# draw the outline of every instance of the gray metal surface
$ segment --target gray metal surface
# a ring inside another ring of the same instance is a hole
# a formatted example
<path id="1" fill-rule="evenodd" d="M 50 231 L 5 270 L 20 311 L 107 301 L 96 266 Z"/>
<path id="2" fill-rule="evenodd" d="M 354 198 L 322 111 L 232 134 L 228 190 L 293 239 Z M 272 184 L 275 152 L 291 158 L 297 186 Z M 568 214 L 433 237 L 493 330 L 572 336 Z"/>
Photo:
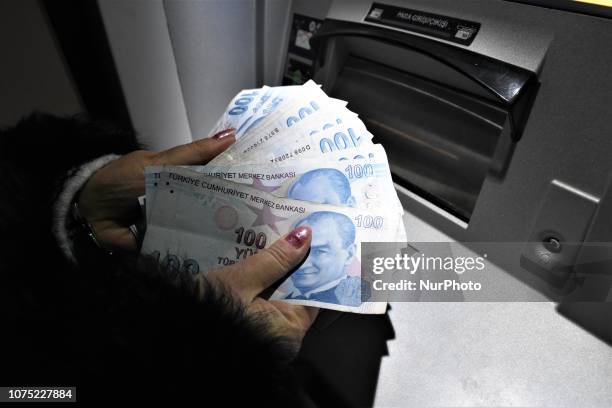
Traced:
<path id="1" fill-rule="evenodd" d="M 410 8 L 469 20 L 482 23 L 481 28 L 473 43 L 469 47 L 453 44 L 497 59 L 508 62 L 533 71 L 537 71 L 553 35 L 547 22 L 548 14 L 544 13 L 532 13 L 532 7 L 495 0 L 385 0 L 380 3 Z M 362 22 L 374 1 L 362 0 L 335 0 L 330 7 L 327 17 L 341 20 Z"/>
<path id="2" fill-rule="evenodd" d="M 139 141 L 154 150 L 163 150 L 192 140 L 186 113 L 162 2 L 161 0 L 98 0 L 99 7 L 132 122 L 139 135 Z"/>
<path id="3" fill-rule="evenodd" d="M 383 357 L 379 373 L 374 406 L 379 407 L 603 407 L 612 407 L 612 389 L 609 384 L 612 373 L 612 347 L 603 342 L 557 313 L 554 303 L 546 302 L 540 295 L 541 302 L 516 303 L 392 303 L 389 314 L 396 338 L 388 341 L 388 356 Z M 499 268 L 488 263 L 487 270 L 489 276 L 485 284 L 505 292 L 524 293 L 532 299 L 538 299 L 538 294 Z M 409 236 L 416 242 L 433 241 L 447 242 L 453 239 L 412 214 L 405 212 L 404 221 Z"/>
<path id="4" fill-rule="evenodd" d="M 397 340 L 388 341 L 389 355 L 383 358 L 379 374 L 374 407 L 568 407 L 612 407 L 612 392 L 610 388 L 610 376 L 612 372 L 612 348 L 558 315 L 552 303 L 396 303 L 389 312 Z"/>
<path id="5" fill-rule="evenodd" d="M 199 1 L 165 0 L 164 3 L 168 25 L 192 134 L 195 139 L 206 137 L 227 104 L 240 89 L 257 87 L 256 32 L 256 0 L 215 0 Z"/>
<path id="6" fill-rule="evenodd" d="M 284 65 L 287 49 L 287 35 L 284 34 L 290 30 L 291 17 L 290 12 L 291 0 L 268 0 L 263 2 L 263 27 L 261 27 L 263 33 L 262 72 L 263 81 L 261 85 L 276 86 L 281 84 L 282 72 Z"/>

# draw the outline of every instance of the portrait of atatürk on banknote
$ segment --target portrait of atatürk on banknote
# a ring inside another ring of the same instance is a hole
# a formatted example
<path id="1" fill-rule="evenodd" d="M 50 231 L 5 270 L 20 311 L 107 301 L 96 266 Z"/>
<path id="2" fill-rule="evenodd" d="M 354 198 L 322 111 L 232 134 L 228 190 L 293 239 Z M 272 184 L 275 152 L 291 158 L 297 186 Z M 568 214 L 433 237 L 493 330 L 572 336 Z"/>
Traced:
<path id="1" fill-rule="evenodd" d="M 354 224 L 346 215 L 330 211 L 323 211 L 310 214 L 296 225 L 309 225 L 314 230 L 310 254 L 300 268 L 291 275 L 291 282 L 294 289 L 287 295 L 285 299 L 303 299 L 350 306 L 358 306 L 361 302 L 361 284 L 359 276 L 348 276 L 347 269 L 354 261 L 356 251 L 355 238 L 356 233 Z"/>

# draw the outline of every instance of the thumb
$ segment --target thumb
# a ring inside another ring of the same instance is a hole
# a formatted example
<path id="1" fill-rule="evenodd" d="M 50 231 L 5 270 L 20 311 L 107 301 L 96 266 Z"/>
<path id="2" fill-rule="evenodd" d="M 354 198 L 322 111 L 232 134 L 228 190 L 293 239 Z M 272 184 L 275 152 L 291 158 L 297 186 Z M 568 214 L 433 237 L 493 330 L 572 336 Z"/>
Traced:
<path id="1" fill-rule="evenodd" d="M 205 164 L 222 152 L 228 148 L 231 144 L 235 142 L 235 129 L 228 129 L 218 133 L 211 137 L 202 139 L 186 144 L 182 145 L 157 153 L 152 160 L 154 165 L 190 165 Z"/>
<path id="2" fill-rule="evenodd" d="M 233 265 L 210 273 L 207 278 L 217 279 L 227 284 L 238 293 L 243 300 L 250 303 L 253 299 L 299 264 L 307 253 L 310 246 L 312 231 L 309 226 L 300 226 L 279 239 L 268 248 Z"/>

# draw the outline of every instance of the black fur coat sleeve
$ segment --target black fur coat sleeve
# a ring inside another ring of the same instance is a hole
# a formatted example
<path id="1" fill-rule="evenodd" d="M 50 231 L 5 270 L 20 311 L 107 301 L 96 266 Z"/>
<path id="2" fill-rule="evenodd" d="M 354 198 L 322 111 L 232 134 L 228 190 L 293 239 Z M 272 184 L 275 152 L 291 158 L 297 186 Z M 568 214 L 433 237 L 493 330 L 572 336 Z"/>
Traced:
<path id="1" fill-rule="evenodd" d="M 77 399 L 82 402 L 121 401 L 198 401 L 204 406 L 258 405 L 281 406 L 295 405 L 302 398 L 290 372 L 291 344 L 283 339 L 267 335 L 266 322 L 246 317 L 242 306 L 221 291 L 208 290 L 205 301 L 195 301 L 192 279 L 162 270 L 158 265 L 145 259 L 109 258 L 91 259 L 74 267 L 65 260 L 52 234 L 52 206 L 70 169 L 109 153 L 123 154 L 137 149 L 138 145 L 132 132 L 78 118 L 62 118 L 36 114 L 0 133 L 0 230 L 2 234 L 0 261 L 0 339 L 3 357 L 0 367 L 1 385 L 62 386 L 77 386 Z"/>

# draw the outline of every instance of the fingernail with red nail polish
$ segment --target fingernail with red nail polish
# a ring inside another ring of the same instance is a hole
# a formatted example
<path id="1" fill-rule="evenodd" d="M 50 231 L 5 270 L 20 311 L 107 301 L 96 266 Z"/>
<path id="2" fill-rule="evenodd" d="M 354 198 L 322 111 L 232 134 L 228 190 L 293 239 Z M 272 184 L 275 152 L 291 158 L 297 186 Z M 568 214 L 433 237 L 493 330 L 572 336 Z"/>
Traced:
<path id="1" fill-rule="evenodd" d="M 212 139 L 220 140 L 230 136 L 235 136 L 235 129 L 231 128 L 219 132 L 212 136 Z"/>
<path id="2" fill-rule="evenodd" d="M 311 233 L 311 229 L 307 226 L 301 226 L 296 228 L 288 234 L 284 239 L 289 242 L 294 248 L 298 249 L 304 245 Z"/>

